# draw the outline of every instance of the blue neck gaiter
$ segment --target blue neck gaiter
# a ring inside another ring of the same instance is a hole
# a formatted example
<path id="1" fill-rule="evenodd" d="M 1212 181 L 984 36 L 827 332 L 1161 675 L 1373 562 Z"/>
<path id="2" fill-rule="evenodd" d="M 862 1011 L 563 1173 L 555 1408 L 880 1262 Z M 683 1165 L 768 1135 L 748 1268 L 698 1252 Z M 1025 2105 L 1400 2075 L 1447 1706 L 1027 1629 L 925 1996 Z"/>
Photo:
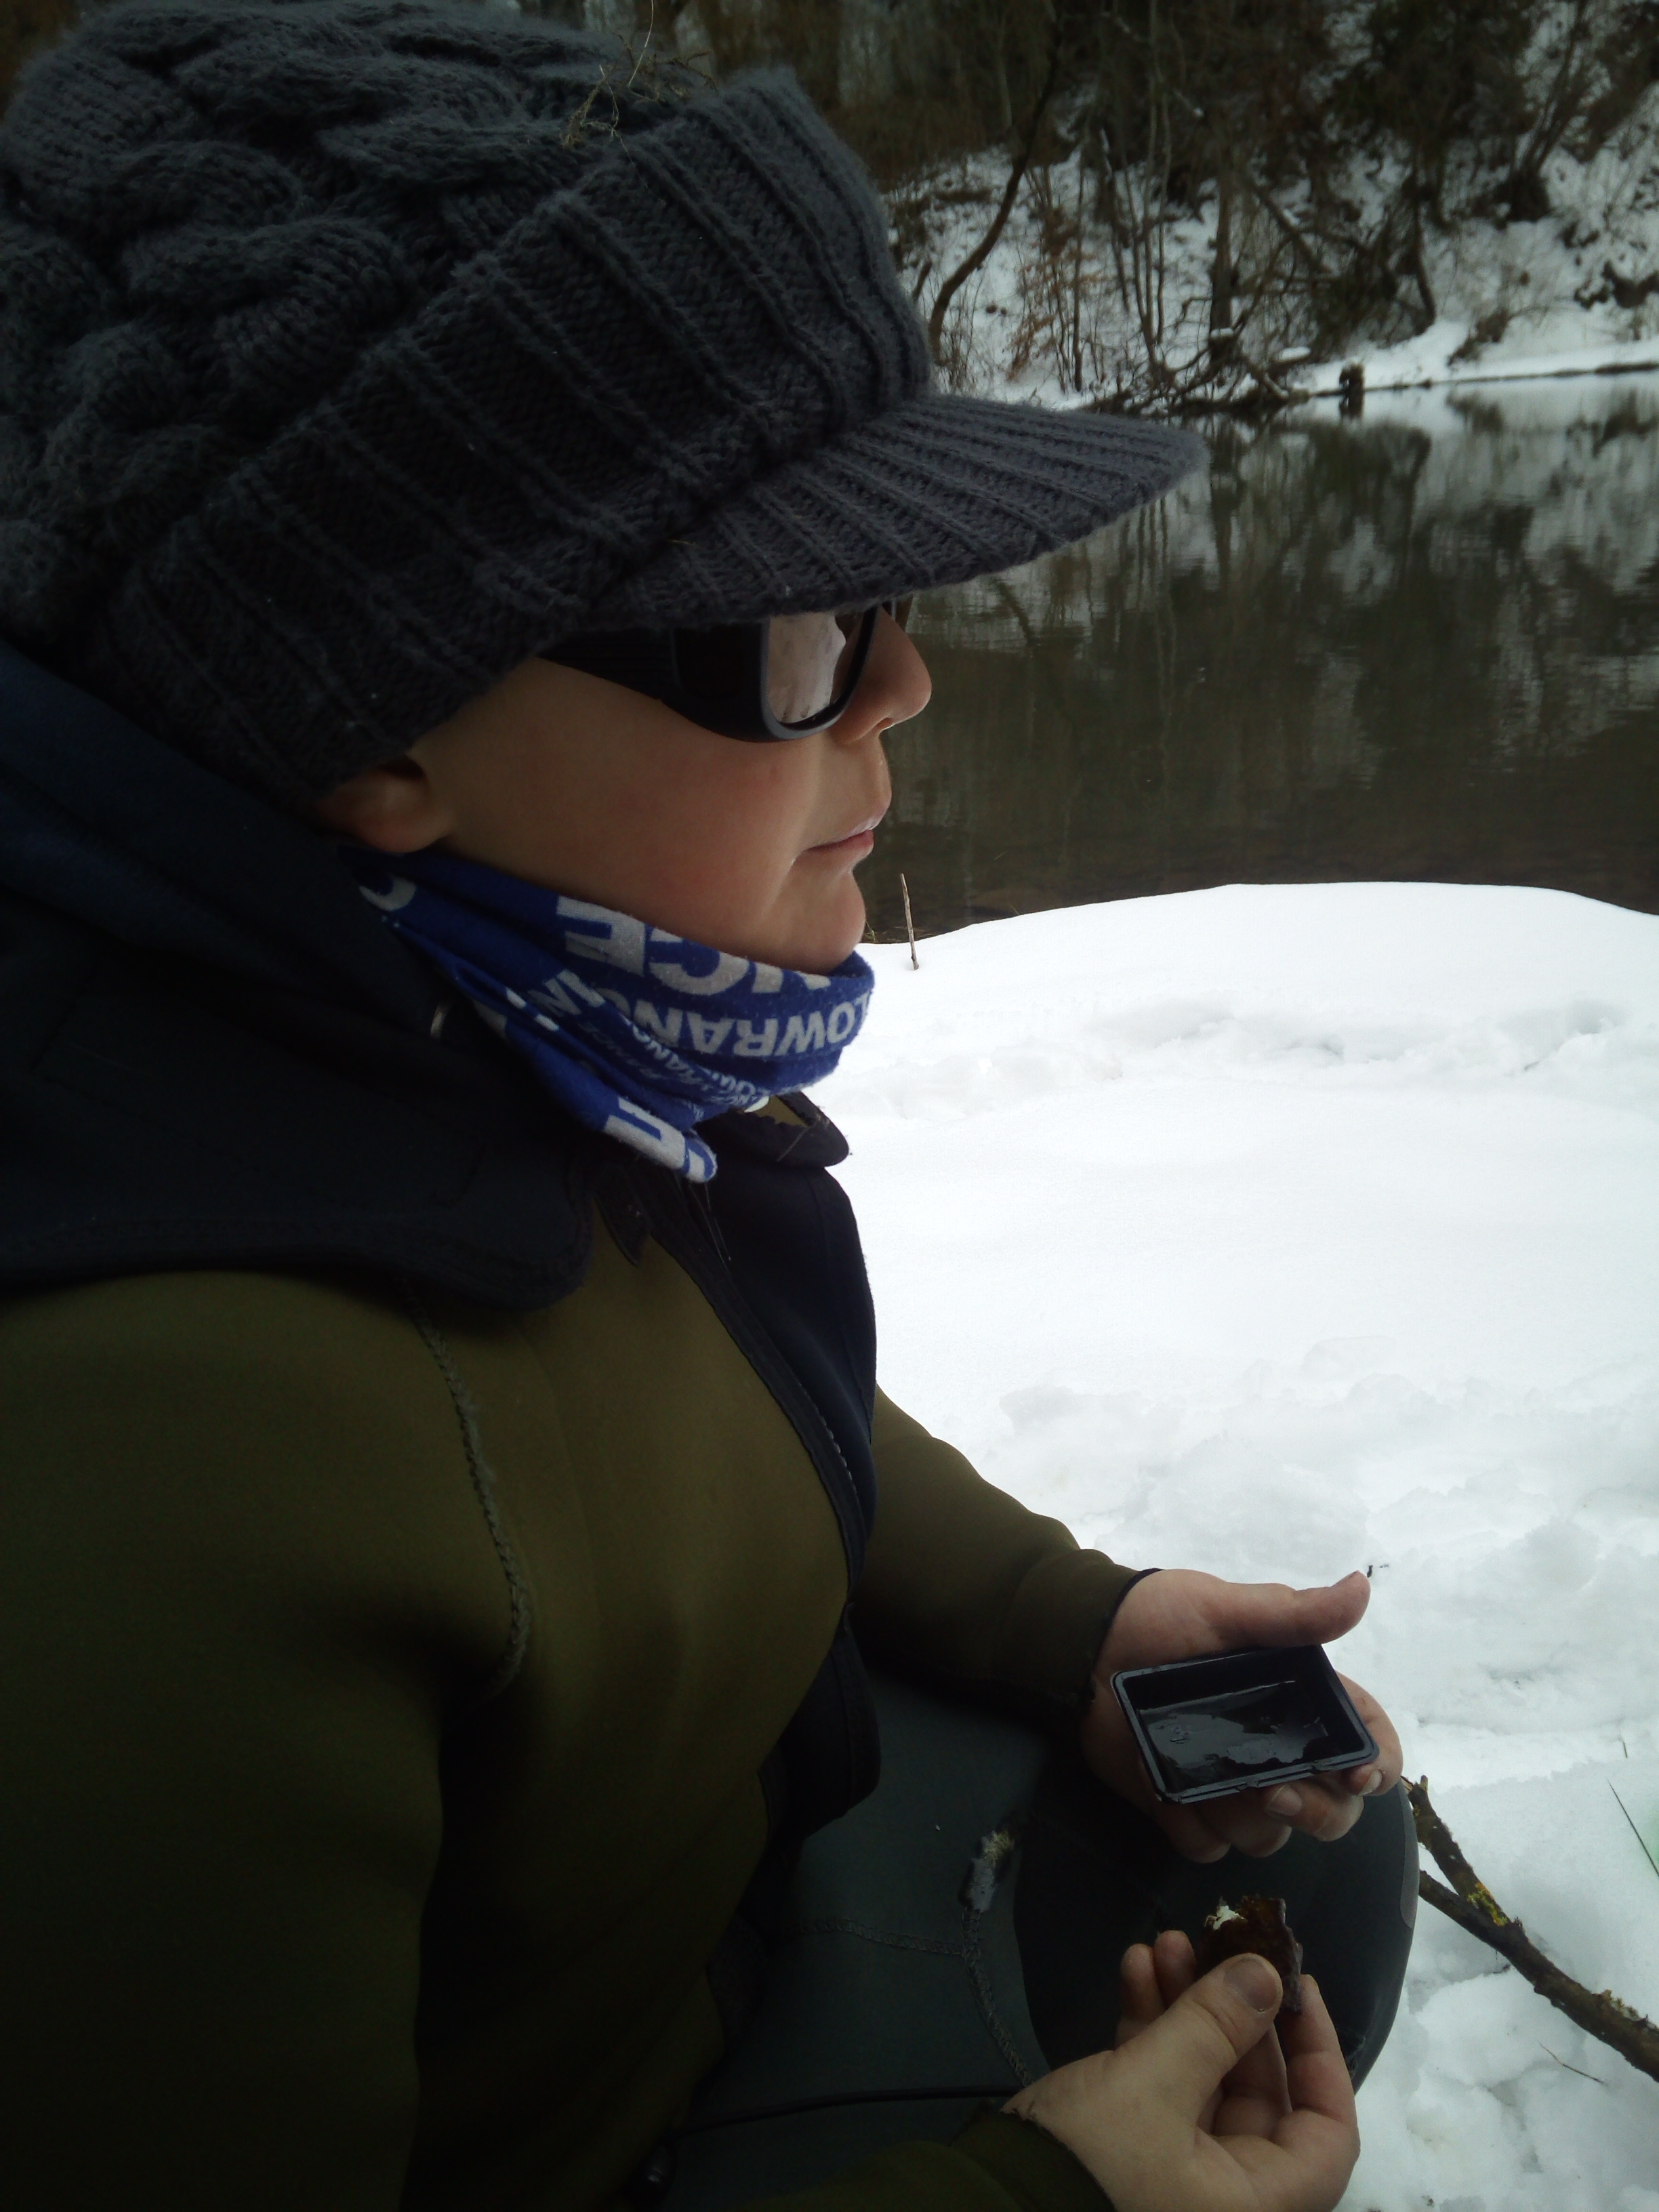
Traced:
<path id="1" fill-rule="evenodd" d="M 830 1073 L 863 1024 L 874 979 L 871 968 L 855 953 L 829 975 L 809 975 L 717 951 L 629 917 L 431 848 L 393 859 L 345 843 L 339 855 L 387 925 L 449 976 L 499 1034 L 525 1055 L 544 1085 L 574 1118 L 697 1182 L 714 1175 L 714 1154 L 693 1132 L 699 1121 L 818 1081 Z"/>

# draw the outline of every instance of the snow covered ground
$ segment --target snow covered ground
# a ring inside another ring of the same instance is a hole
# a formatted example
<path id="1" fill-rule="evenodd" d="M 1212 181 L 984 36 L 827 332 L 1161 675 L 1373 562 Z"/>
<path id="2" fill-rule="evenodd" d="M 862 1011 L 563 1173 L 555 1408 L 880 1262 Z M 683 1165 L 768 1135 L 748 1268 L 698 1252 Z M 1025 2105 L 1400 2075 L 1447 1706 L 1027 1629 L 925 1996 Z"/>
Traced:
<path id="1" fill-rule="evenodd" d="M 1659 1849 L 1659 919 L 1543 890 L 1389 884 L 1230 888 L 1028 915 L 922 942 L 918 973 L 902 946 L 866 947 L 881 978 L 866 1036 L 821 1097 L 854 1147 L 843 1176 L 859 1206 L 878 1305 L 885 1385 L 999 1482 L 1126 1560 L 1306 1583 L 1370 1567 L 1374 1601 L 1340 1657 L 1389 1704 L 1407 1754 L 1498 1898 L 1569 1972 L 1659 2018 L 1659 1885 L 1613 1794 Z M 1659 2212 L 1659 2087 L 1574 2028 L 1480 1946 L 1425 1906 L 1401 2021 L 1360 2102 L 1366 2144 L 1346 2212 Z"/>

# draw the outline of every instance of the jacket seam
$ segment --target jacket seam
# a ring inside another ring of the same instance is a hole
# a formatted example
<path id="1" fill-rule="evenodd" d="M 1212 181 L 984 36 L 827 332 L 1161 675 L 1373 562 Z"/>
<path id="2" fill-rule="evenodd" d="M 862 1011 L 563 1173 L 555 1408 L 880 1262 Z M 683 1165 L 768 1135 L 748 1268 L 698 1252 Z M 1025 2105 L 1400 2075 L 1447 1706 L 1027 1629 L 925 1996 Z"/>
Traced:
<path id="1" fill-rule="evenodd" d="M 1001 2014 L 984 1957 L 981 1936 L 984 1912 L 968 1904 L 963 1913 L 963 1957 L 984 2023 L 1000 2052 L 1022 2087 L 1030 2087 L 1034 2078 Z"/>
<path id="2" fill-rule="evenodd" d="M 501 1514 L 495 1477 L 484 1453 L 476 1406 L 444 1336 L 428 1314 L 411 1281 L 403 1276 L 394 1279 L 412 1323 L 443 1377 L 458 1423 L 469 1477 L 507 1586 L 510 1608 L 507 1648 L 475 1700 L 478 1706 L 491 1702 L 508 1687 L 520 1671 L 528 1648 L 532 1609 L 529 1586 Z"/>

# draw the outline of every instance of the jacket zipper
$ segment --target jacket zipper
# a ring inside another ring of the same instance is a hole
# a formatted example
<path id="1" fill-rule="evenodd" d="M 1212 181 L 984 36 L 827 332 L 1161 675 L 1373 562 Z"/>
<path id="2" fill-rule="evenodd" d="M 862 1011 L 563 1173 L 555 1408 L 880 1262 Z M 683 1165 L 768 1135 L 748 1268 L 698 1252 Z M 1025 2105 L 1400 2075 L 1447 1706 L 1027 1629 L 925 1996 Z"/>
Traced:
<path id="1" fill-rule="evenodd" d="M 854 1479 L 838 1443 L 821 1411 L 744 1300 L 730 1271 L 729 1256 L 707 1192 L 648 1166 L 635 1173 L 630 1163 L 629 1181 L 653 1237 L 691 1278 L 790 1421 L 809 1455 L 836 1515 L 847 1559 L 848 1594 L 854 1590 L 861 1576 L 867 1533 Z"/>

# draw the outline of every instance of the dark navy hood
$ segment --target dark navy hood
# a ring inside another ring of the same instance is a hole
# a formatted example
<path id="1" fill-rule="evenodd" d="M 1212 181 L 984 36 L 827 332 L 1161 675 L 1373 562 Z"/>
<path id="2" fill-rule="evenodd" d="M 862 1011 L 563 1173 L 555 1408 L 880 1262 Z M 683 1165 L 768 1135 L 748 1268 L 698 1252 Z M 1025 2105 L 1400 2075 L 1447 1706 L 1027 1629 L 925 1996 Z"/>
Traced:
<path id="1" fill-rule="evenodd" d="M 508 1309 L 550 1304 L 581 1280 L 591 1219 L 574 1134 L 526 1073 L 375 918 L 322 838 L 141 731 L 123 716 L 0 643 L 0 1290 L 169 1267 L 368 1264 Z"/>

